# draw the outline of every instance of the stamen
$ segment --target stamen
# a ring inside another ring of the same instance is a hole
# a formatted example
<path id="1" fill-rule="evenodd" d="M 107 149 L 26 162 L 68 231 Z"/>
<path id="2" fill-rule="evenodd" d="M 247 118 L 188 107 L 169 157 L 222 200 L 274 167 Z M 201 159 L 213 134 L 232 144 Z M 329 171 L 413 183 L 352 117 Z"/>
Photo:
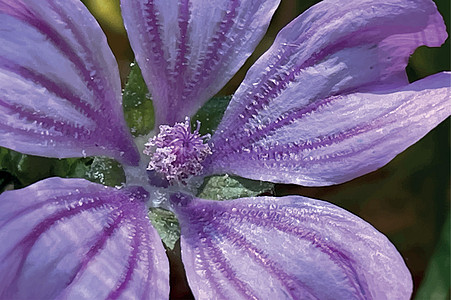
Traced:
<path id="1" fill-rule="evenodd" d="M 173 126 L 163 125 L 159 125 L 160 133 L 151 139 L 145 145 L 144 154 L 149 155 L 151 159 L 147 168 L 149 170 L 154 170 L 168 180 L 170 184 L 180 183 L 185 184 L 189 178 L 196 175 L 200 175 L 203 168 L 202 163 L 208 155 L 212 153 L 209 145 L 204 142 L 210 138 L 209 134 L 202 136 L 199 134 L 200 122 L 197 121 L 197 129 L 191 132 L 190 120 L 187 116 L 184 123 L 177 123 Z"/>

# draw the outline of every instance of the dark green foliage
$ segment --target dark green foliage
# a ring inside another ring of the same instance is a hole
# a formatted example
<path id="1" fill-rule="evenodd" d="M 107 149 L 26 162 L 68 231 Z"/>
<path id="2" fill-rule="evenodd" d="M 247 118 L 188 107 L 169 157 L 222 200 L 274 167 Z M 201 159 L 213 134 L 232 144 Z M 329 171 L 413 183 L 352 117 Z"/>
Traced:
<path id="1" fill-rule="evenodd" d="M 154 110 L 148 89 L 142 77 L 140 67 L 135 63 L 133 62 L 123 94 L 123 106 L 125 119 L 133 136 L 147 135 L 154 127 Z"/>
<path id="2" fill-rule="evenodd" d="M 261 194 L 268 193 L 272 194 L 274 188 L 274 184 L 269 182 L 256 181 L 235 176 L 226 175 L 213 176 L 206 178 L 198 193 L 198 197 L 206 199 L 217 200 L 227 200 L 240 198 L 257 196 Z"/>
<path id="3" fill-rule="evenodd" d="M 158 232 L 162 240 L 167 247 L 173 250 L 175 245 L 177 241 L 180 237 L 180 228 L 179 223 L 175 215 L 170 211 L 159 208 L 151 208 L 149 211 L 149 217 L 154 227 Z"/>
<path id="4" fill-rule="evenodd" d="M 206 133 L 212 134 L 219 124 L 228 105 L 232 97 L 233 96 L 218 96 L 212 98 L 200 108 L 197 112 L 191 119 L 191 124 L 192 128 L 196 128 L 197 124 L 196 123 L 197 120 L 201 122 L 201 126 L 199 132 L 203 135 L 208 134 Z"/>
<path id="5" fill-rule="evenodd" d="M 15 188 L 19 188 L 24 187 L 43 179 L 51 177 L 76 178 L 84 178 L 94 182 L 100 183 L 111 186 L 121 185 L 125 180 L 124 173 L 119 163 L 112 159 L 103 157 L 71 158 L 62 159 L 50 158 L 36 156 L 23 154 L 4 148 L 0 148 L 0 188 L 9 184 L 13 184 Z"/>
<path id="6" fill-rule="evenodd" d="M 451 286 L 450 282 L 450 255 L 451 251 L 450 244 L 450 218 L 449 214 L 447 220 L 444 224 L 440 239 L 437 245 L 433 255 L 430 260 L 422 283 L 416 295 L 415 299 L 420 300 L 425 299 L 444 300 L 449 299 Z"/>

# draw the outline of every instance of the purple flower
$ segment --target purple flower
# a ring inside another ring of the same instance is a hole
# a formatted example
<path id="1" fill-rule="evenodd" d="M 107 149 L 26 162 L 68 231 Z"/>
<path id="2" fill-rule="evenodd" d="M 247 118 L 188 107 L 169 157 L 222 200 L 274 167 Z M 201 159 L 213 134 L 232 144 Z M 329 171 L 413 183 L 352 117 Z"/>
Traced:
<path id="1" fill-rule="evenodd" d="M 382 166 L 449 116 L 450 73 L 439 73 L 409 85 L 404 69 L 409 56 L 419 45 L 440 46 L 447 36 L 442 18 L 430 0 L 352 1 L 325 0 L 295 19 L 280 32 L 273 45 L 254 65 L 235 94 L 217 130 L 209 141 L 183 122 L 224 85 L 246 60 L 262 37 L 280 0 L 181 0 L 177 1 L 153 0 L 122 1 L 122 12 L 131 43 L 154 102 L 160 133 L 133 141 L 122 115 L 120 82 L 116 62 L 96 21 L 78 0 L 0 0 L 0 146 L 30 154 L 59 158 L 98 155 L 111 156 L 124 164 L 128 183 L 121 190 L 78 179 L 49 178 L 21 190 L 5 192 L 0 198 L 0 299 L 42 299 L 61 298 L 84 299 L 167 299 L 169 292 L 169 268 L 163 244 L 147 218 L 148 207 L 158 204 L 174 211 L 180 222 L 182 255 L 189 283 L 198 299 L 311 299 L 409 299 L 412 289 L 411 277 L 402 258 L 388 239 L 364 221 L 331 204 L 298 196 L 245 198 L 222 202 L 200 199 L 192 195 L 191 181 L 208 175 L 228 173 L 259 180 L 317 186 L 340 183 L 372 171 Z M 149 183 L 148 168 L 168 184 L 166 189 Z M 139 155 L 138 147 L 152 157 Z"/>

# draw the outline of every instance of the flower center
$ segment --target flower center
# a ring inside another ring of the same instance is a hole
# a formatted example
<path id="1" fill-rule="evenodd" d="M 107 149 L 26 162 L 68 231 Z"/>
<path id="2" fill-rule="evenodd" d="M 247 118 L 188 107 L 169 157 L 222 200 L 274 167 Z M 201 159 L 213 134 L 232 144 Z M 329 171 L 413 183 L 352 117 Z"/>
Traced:
<path id="1" fill-rule="evenodd" d="M 143 153 L 151 157 L 147 170 L 152 170 L 159 174 L 167 180 L 173 185 L 177 183 L 186 184 L 187 179 L 196 175 L 200 175 L 203 168 L 202 163 L 208 155 L 212 153 L 209 145 L 204 142 L 211 137 L 209 134 L 202 136 L 199 133 L 200 123 L 198 120 L 196 130 L 191 132 L 190 120 L 187 116 L 184 123 L 177 123 L 173 126 L 163 125 L 159 126 L 160 133 L 151 139 L 146 143 Z"/>

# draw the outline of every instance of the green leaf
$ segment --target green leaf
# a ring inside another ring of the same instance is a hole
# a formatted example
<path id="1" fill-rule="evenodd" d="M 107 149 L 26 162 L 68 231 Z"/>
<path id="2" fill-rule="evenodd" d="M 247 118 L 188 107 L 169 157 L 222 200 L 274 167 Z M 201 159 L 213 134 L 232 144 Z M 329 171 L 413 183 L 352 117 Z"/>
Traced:
<path id="1" fill-rule="evenodd" d="M 246 197 L 253 197 L 265 193 L 273 191 L 274 185 L 273 183 L 252 180 L 234 176 L 232 176 L 225 174 L 227 175 L 212 176 L 205 179 L 198 195 L 201 198 L 215 200 L 227 200 Z"/>
<path id="2" fill-rule="evenodd" d="M 151 208 L 149 211 L 149 217 L 155 229 L 156 229 L 165 245 L 173 251 L 175 244 L 180 237 L 180 228 L 179 223 L 176 217 L 172 212 L 159 208 Z"/>
<path id="3" fill-rule="evenodd" d="M 133 136 L 146 135 L 154 128 L 154 110 L 149 91 L 142 77 L 141 71 L 137 63 L 132 63 L 131 68 L 125 88 L 123 92 L 123 102 L 124 116 L 127 123 Z"/>
<path id="4" fill-rule="evenodd" d="M 68 159 L 70 164 L 70 166 L 68 170 L 66 170 L 67 173 L 59 177 L 79 178 L 90 179 L 91 179 L 90 172 L 92 162 L 93 164 L 94 158 L 92 157 L 87 157 L 85 158 L 74 158 Z"/>
<path id="5" fill-rule="evenodd" d="M 415 299 L 420 300 L 425 299 L 444 300 L 449 299 L 450 293 L 450 272 L 449 274 L 450 266 L 450 217 L 449 215 L 443 227 L 440 239 L 428 266 L 422 284 L 421 284 L 417 293 Z"/>
<path id="6" fill-rule="evenodd" d="M 212 134 L 219 124 L 228 105 L 232 97 L 233 96 L 220 96 L 218 97 L 214 97 L 205 103 L 191 119 L 191 124 L 192 128 L 196 128 L 197 126 L 196 122 L 197 120 L 201 122 L 201 126 L 199 132 L 203 135 L 208 134 L 206 133 Z"/>
<path id="7" fill-rule="evenodd" d="M 62 169 L 57 173 L 58 169 L 55 169 L 51 176 L 56 176 L 70 178 L 83 178 L 98 183 L 109 186 L 121 186 L 125 181 L 125 174 L 120 164 L 113 159 L 106 157 L 88 157 L 84 158 L 73 158 L 58 160 L 59 161 L 66 162 L 66 168 Z M 53 159 L 54 162 L 56 159 Z"/>
<path id="8" fill-rule="evenodd" d="M 85 178 L 91 181 L 110 186 L 119 186 L 126 182 L 125 174 L 121 166 L 118 162 L 113 159 L 106 157 L 94 157 L 93 161 L 88 170 L 86 174 Z"/>
<path id="9" fill-rule="evenodd" d="M 69 167 L 69 161 L 61 159 L 54 159 L 29 155 L 24 154 L 4 148 L 0 148 L 0 169 L 6 171 L 19 180 L 22 186 L 26 186 L 47 177 L 56 176 L 63 176 L 66 174 Z"/>
<path id="10" fill-rule="evenodd" d="M 8 173 L 19 180 L 20 184 L 15 185 L 15 188 L 19 188 L 24 187 L 43 179 L 51 177 L 76 178 L 84 178 L 88 180 L 106 185 L 113 186 L 121 185 L 125 180 L 125 174 L 120 164 L 111 158 L 101 157 L 73 158 L 62 159 L 50 158 L 36 156 L 23 154 L 15 151 L 0 147 L 0 169 Z"/>

